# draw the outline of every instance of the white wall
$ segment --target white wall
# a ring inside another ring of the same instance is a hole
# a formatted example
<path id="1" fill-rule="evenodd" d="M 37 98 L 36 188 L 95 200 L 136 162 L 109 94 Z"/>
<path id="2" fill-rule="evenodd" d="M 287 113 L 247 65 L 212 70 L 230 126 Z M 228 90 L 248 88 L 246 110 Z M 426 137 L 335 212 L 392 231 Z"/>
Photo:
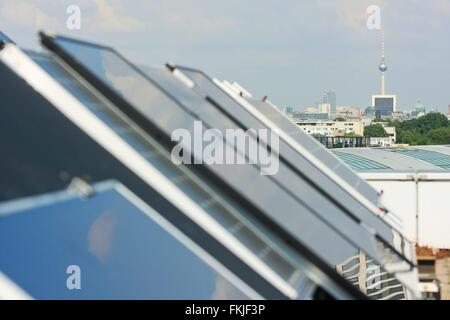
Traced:
<path id="1" fill-rule="evenodd" d="M 421 173 L 417 177 L 414 174 L 398 173 L 387 174 L 383 173 L 363 173 L 360 175 L 370 183 L 373 187 L 379 191 L 384 190 L 383 201 L 384 205 L 401 219 L 402 228 L 405 236 L 411 240 L 417 242 L 422 246 L 426 246 L 434 248 L 450 249 L 450 173 Z"/>
<path id="2" fill-rule="evenodd" d="M 409 239 L 417 242 L 416 221 L 416 206 L 415 202 L 416 196 L 416 186 L 415 182 L 409 181 L 367 181 L 378 191 L 384 190 L 382 201 L 383 205 L 391 211 L 394 215 L 398 216 L 402 227 L 403 234 Z"/>
<path id="3" fill-rule="evenodd" d="M 419 217 L 418 221 L 419 229 L 419 238 L 422 245 L 438 248 L 450 248 L 450 182 L 431 181 L 429 182 L 423 182 L 419 183 L 419 202 L 418 206 L 419 210 Z"/>

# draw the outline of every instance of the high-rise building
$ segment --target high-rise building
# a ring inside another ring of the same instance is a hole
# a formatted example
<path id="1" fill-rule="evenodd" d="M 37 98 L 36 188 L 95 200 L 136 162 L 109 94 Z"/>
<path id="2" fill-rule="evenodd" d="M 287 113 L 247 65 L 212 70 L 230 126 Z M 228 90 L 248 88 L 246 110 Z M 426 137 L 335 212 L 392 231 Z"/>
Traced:
<path id="1" fill-rule="evenodd" d="M 292 106 L 287 106 L 286 108 L 286 112 L 287 114 L 291 114 L 295 111 L 294 110 Z"/>
<path id="2" fill-rule="evenodd" d="M 384 30 L 381 30 L 381 59 L 380 64 L 378 68 L 381 73 L 381 91 L 379 95 L 372 95 L 372 105 L 375 109 L 375 115 L 378 117 L 383 117 L 390 116 L 396 111 L 397 99 L 396 95 L 387 95 L 385 85 L 385 72 L 388 70 L 385 59 L 384 34 Z"/>
<path id="3" fill-rule="evenodd" d="M 318 104 L 318 112 L 320 113 L 324 113 L 328 115 L 329 117 L 331 113 L 331 104 L 327 103 L 320 103 L 322 104 Z"/>
<path id="4" fill-rule="evenodd" d="M 323 100 L 322 102 L 325 104 L 329 104 L 330 106 L 330 110 L 331 114 L 336 114 L 336 93 L 332 91 L 328 91 L 324 93 Z"/>

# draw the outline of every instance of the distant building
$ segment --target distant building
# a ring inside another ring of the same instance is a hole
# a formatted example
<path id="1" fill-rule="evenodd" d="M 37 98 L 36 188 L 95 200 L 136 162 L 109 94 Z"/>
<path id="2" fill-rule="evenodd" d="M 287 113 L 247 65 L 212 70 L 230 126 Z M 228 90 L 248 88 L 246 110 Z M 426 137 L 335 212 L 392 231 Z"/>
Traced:
<path id="1" fill-rule="evenodd" d="M 310 121 L 315 120 L 328 120 L 329 116 L 329 109 L 330 108 L 325 105 L 319 104 L 317 106 L 313 106 L 307 107 L 305 108 L 304 112 L 294 112 L 293 114 L 293 118 L 297 120 L 306 120 Z"/>
<path id="2" fill-rule="evenodd" d="M 371 124 L 373 120 L 372 118 L 368 117 L 362 117 L 360 120 L 364 127 Z"/>
<path id="3" fill-rule="evenodd" d="M 337 116 L 350 117 L 361 117 L 363 113 L 362 109 L 348 106 L 338 106 L 336 109 L 336 114 Z"/>
<path id="4" fill-rule="evenodd" d="M 361 121 L 357 121 L 353 122 L 345 121 L 340 122 L 330 121 L 299 121 L 295 123 L 305 132 L 312 135 L 330 137 L 341 137 L 347 135 L 352 134 L 356 136 L 362 136 L 364 131 L 364 127 Z"/>
<path id="5" fill-rule="evenodd" d="M 395 120 L 403 121 L 408 119 L 408 114 L 404 113 L 406 112 L 398 111 L 397 111 L 392 113 L 392 119 Z"/>
<path id="6" fill-rule="evenodd" d="M 371 137 L 370 140 L 370 146 L 375 147 L 389 147 L 393 146 L 396 142 L 396 128 L 391 126 L 388 126 L 388 122 L 376 122 L 381 125 L 389 136 L 387 137 Z"/>
<path id="7" fill-rule="evenodd" d="M 317 108 L 317 107 L 310 106 L 310 107 L 305 108 L 305 111 L 303 112 L 308 113 L 317 113 L 319 112 Z"/>
<path id="8" fill-rule="evenodd" d="M 322 104 L 318 104 L 318 113 L 326 113 L 329 117 L 331 113 L 331 104 L 327 103 L 320 103 Z"/>
<path id="9" fill-rule="evenodd" d="M 293 117 L 294 119 L 299 120 L 324 120 L 324 121 L 328 120 L 329 116 L 328 113 L 310 112 L 294 112 Z"/>
<path id="10" fill-rule="evenodd" d="M 370 137 L 370 147 L 390 147 L 394 144 L 391 139 L 390 137 Z"/>
<path id="11" fill-rule="evenodd" d="M 336 93 L 332 91 L 327 91 L 329 92 L 325 92 L 323 98 L 322 102 L 330 105 L 330 110 L 331 114 L 335 114 L 336 112 Z"/>
<path id="12" fill-rule="evenodd" d="M 389 136 L 391 140 L 392 143 L 395 143 L 396 141 L 396 127 L 386 126 L 384 126 L 384 128 L 386 132 Z"/>
<path id="13" fill-rule="evenodd" d="M 371 137 L 370 140 L 370 146 L 373 147 L 391 147 L 395 145 L 396 141 L 396 128 L 394 127 L 384 127 L 385 131 L 390 135 L 387 137 Z"/>
<path id="14" fill-rule="evenodd" d="M 411 112 L 411 117 L 414 118 L 418 118 L 426 114 L 426 108 L 422 101 L 421 100 L 417 100 L 413 109 Z"/>
<path id="15" fill-rule="evenodd" d="M 397 99 L 396 95 L 388 95 L 382 94 L 384 95 L 373 95 L 372 98 L 372 105 L 374 106 L 375 110 L 375 116 L 378 117 L 388 117 L 392 116 L 393 113 L 396 112 Z"/>
<path id="16" fill-rule="evenodd" d="M 413 109 L 413 111 L 418 112 L 424 112 L 424 113 L 426 112 L 426 108 L 424 104 L 421 100 L 417 100 Z"/>
<path id="17" fill-rule="evenodd" d="M 375 115 L 375 108 L 373 106 L 369 106 L 364 110 L 363 115 L 367 117 L 374 117 Z"/>

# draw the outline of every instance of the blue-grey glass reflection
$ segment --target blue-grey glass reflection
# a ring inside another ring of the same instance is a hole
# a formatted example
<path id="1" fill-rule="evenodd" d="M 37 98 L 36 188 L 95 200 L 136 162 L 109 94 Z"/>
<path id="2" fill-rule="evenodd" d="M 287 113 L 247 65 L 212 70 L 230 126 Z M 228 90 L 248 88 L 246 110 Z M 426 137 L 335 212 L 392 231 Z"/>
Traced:
<path id="1" fill-rule="evenodd" d="M 161 91 L 112 50 L 105 48 L 85 45 L 58 37 L 55 40 L 58 44 L 80 63 L 84 65 L 92 73 L 99 79 L 106 83 L 142 114 L 151 119 L 158 119 L 158 124 L 162 126 L 172 125 L 177 128 L 189 128 L 193 124 L 191 118 L 187 117 L 180 107 L 176 104 L 167 96 L 161 93 Z"/>
<path id="2" fill-rule="evenodd" d="M 14 41 L 11 40 L 7 35 L 0 31 L 0 42 L 10 43 L 15 44 Z"/>
<path id="3" fill-rule="evenodd" d="M 222 275 L 158 224 L 129 200 L 122 191 L 112 188 L 99 193 L 88 199 L 73 197 L 50 204 L 31 208 L 24 211 L 0 215 L 0 270 L 35 298 L 44 299 L 247 299 L 246 294 L 239 290 Z M 66 271 L 70 265 L 79 265 L 81 272 L 81 289 L 68 290 L 66 283 L 69 276 Z"/>

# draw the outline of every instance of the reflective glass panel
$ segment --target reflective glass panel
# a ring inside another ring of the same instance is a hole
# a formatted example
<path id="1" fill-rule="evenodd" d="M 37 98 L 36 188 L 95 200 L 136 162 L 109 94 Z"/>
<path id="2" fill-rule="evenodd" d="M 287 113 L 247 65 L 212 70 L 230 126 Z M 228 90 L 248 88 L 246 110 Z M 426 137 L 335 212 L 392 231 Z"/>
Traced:
<path id="1" fill-rule="evenodd" d="M 242 291 L 242 283 L 235 279 L 230 283 L 230 274 L 221 272 L 212 267 L 211 258 L 197 248 L 149 207 L 143 206 L 142 202 L 122 186 L 113 184 L 103 186 L 92 197 L 84 198 L 65 192 L 51 194 L 0 204 L 0 269 L 34 298 L 47 299 L 248 299 L 248 295 Z M 76 276 L 79 275 L 80 290 L 73 289 L 77 283 Z"/>

